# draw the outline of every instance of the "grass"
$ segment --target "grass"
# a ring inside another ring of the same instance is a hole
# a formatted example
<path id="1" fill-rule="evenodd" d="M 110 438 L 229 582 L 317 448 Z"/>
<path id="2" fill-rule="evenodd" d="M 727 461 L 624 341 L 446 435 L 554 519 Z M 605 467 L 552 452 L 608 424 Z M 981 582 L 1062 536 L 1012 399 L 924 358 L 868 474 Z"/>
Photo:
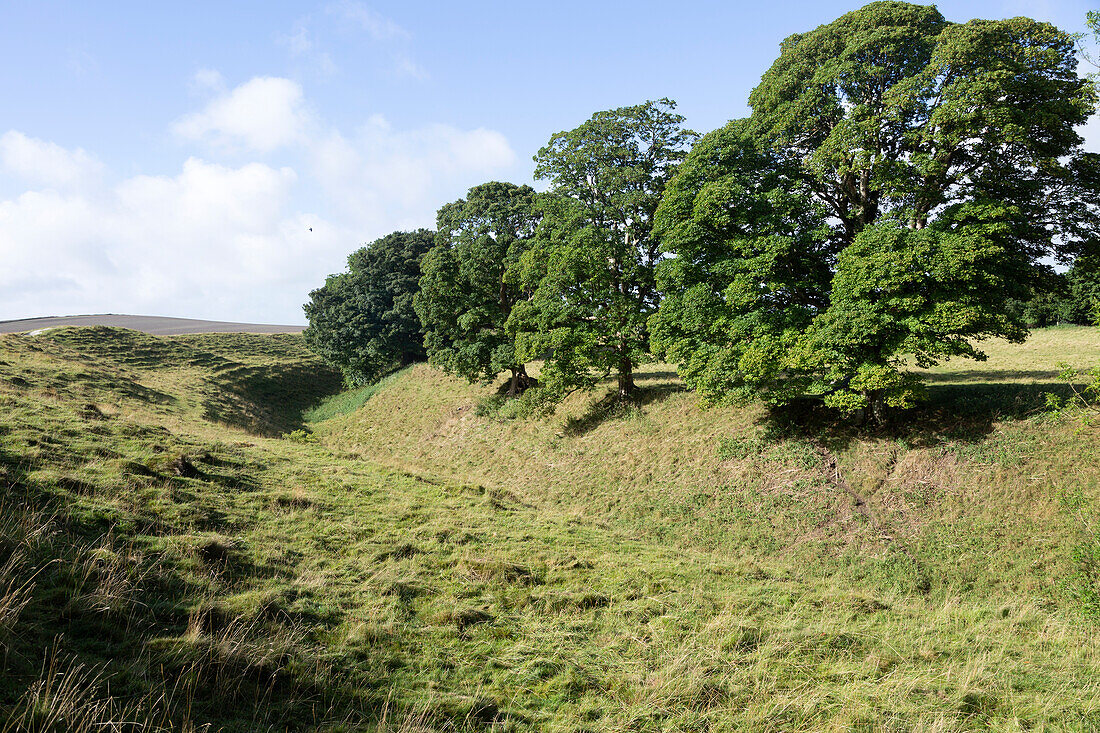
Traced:
<path id="1" fill-rule="evenodd" d="M 398 373 L 385 377 L 376 383 L 365 385 L 331 395 L 304 410 L 302 416 L 306 423 L 318 423 L 342 415 L 346 415 L 354 412 L 364 405 L 368 400 L 381 390 L 387 387 L 401 373 Z"/>
<path id="2" fill-rule="evenodd" d="M 304 415 L 317 443 L 270 438 L 299 425 L 307 388 L 319 402 L 318 369 L 295 336 L 155 338 L 115 330 L 0 337 L 0 714 L 10 729 L 101 730 L 136 720 L 150 730 L 849 730 L 1094 729 L 1100 726 L 1100 638 L 1089 605 L 1095 598 L 1096 501 L 1100 492 L 1100 433 L 1025 407 L 1035 378 L 1013 374 L 1056 371 L 1058 361 L 1099 362 L 1100 342 L 1083 329 L 1038 331 L 1027 357 L 1015 345 L 991 344 L 989 362 L 934 371 L 929 405 L 896 424 L 863 433 L 805 411 L 771 416 L 758 407 L 701 409 L 662 365 L 638 375 L 646 395 L 630 410 L 608 410 L 600 395 L 575 395 L 555 416 L 524 421 L 477 413 L 494 389 L 469 385 L 424 366 L 411 367 L 376 388 L 339 395 Z M 984 393 L 1007 407 L 992 415 L 972 408 Z"/>

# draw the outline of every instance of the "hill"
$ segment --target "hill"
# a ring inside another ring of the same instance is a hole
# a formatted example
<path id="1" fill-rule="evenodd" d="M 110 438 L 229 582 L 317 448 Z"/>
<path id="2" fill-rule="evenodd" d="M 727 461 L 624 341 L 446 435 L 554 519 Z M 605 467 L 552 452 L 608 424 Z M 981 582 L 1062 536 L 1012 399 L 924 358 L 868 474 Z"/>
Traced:
<path id="1" fill-rule="evenodd" d="M 92 315 L 60 316 L 0 321 L 0 333 L 13 333 L 32 332 L 55 328 L 99 326 L 124 328 L 154 335 L 176 335 L 206 333 L 297 333 L 303 330 L 303 326 L 243 323 L 154 316 L 107 314 Z"/>
<path id="2" fill-rule="evenodd" d="M 928 406 L 876 431 L 837 425 L 808 408 L 770 415 L 757 406 L 702 409 L 665 365 L 639 374 L 644 398 L 629 410 L 577 394 L 554 416 L 519 421 L 490 388 L 469 385 L 415 365 L 371 388 L 337 395 L 339 379 L 306 353 L 299 336 L 190 336 L 166 339 L 115 329 L 64 329 L 37 336 L 0 336 L 0 646 L 0 706 L 16 729 L 102 730 L 109 721 L 142 721 L 147 729 L 302 730 L 766 730 L 1095 728 L 1100 725 L 1099 560 L 1100 432 L 1042 410 L 1042 392 L 1059 389 L 1057 362 L 1100 363 L 1100 343 L 1088 329 L 1044 329 L 1025 346 L 994 345 L 986 364 L 952 364 L 931 373 Z"/>

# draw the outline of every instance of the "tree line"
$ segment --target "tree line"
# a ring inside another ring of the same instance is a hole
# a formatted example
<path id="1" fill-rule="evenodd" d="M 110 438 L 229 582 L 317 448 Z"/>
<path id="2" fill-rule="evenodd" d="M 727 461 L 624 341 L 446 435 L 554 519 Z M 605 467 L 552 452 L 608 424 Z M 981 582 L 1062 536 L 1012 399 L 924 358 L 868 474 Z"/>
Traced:
<path id="1" fill-rule="evenodd" d="M 977 344 L 993 337 L 1024 341 L 1038 301 L 1058 295 L 1082 319 L 1100 299 L 1100 155 L 1085 152 L 1076 129 L 1096 110 L 1097 90 L 1077 72 L 1076 36 L 1029 18 L 948 23 L 934 6 L 878 1 L 782 42 L 778 57 L 749 96 L 750 115 L 702 136 L 688 129 L 668 98 L 596 113 L 573 130 L 556 133 L 535 157 L 535 178 L 549 183 L 546 192 L 504 182 L 484 183 L 438 211 L 437 230 L 393 233 L 350 255 L 348 272 L 330 276 L 305 306 L 308 342 L 354 383 L 373 381 L 396 368 L 424 358 L 473 382 L 510 374 L 508 393 L 515 397 L 534 384 L 525 367 L 541 359 L 537 398 L 547 406 L 613 375 L 623 399 L 635 393 L 634 367 L 653 358 L 675 363 L 685 384 L 713 403 L 757 398 L 775 406 L 810 397 L 847 414 L 913 406 L 922 384 L 906 365 L 930 366 L 953 357 L 985 359 Z"/>

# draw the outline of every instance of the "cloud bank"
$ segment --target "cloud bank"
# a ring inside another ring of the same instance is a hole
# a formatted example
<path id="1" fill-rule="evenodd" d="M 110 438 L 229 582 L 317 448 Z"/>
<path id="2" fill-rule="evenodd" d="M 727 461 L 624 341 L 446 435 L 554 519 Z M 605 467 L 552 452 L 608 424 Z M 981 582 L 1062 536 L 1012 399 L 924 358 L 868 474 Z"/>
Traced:
<path id="1" fill-rule="evenodd" d="M 123 312 L 265 322 L 302 323 L 301 305 L 327 274 L 343 269 L 345 256 L 363 243 L 395 229 L 432 225 L 437 207 L 514 164 L 515 154 L 501 132 L 434 124 L 412 129 L 394 129 L 382 116 L 373 116 L 353 130 L 337 130 L 310 111 L 303 88 L 291 79 L 258 76 L 227 91 L 219 74 L 205 69 L 193 87 L 212 96 L 201 108 L 169 124 L 170 135 L 192 149 L 173 174 L 115 176 L 93 155 L 81 149 L 69 149 L 13 129 L 0 136 L 0 170 L 20 184 L 19 193 L 0 202 L 0 319 L 101 312 Z"/>

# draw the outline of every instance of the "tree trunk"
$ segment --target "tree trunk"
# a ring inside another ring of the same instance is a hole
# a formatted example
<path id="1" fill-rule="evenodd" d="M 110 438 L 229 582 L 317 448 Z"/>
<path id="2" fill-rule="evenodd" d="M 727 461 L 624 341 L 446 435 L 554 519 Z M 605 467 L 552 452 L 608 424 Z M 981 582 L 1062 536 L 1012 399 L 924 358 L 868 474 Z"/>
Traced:
<path id="1" fill-rule="evenodd" d="M 871 390 L 864 393 L 867 400 L 867 406 L 865 409 L 865 421 L 870 424 L 878 426 L 884 424 L 886 417 L 887 407 L 882 390 Z"/>
<path id="2" fill-rule="evenodd" d="M 632 396 L 636 388 L 633 377 L 633 365 L 629 356 L 623 355 L 620 361 L 618 379 L 618 393 L 619 397 L 628 397 Z"/>
<path id="3" fill-rule="evenodd" d="M 517 367 L 510 367 L 511 377 L 507 396 L 509 399 L 517 397 L 527 390 L 531 385 L 532 381 L 525 369 L 525 365 L 521 365 Z"/>

